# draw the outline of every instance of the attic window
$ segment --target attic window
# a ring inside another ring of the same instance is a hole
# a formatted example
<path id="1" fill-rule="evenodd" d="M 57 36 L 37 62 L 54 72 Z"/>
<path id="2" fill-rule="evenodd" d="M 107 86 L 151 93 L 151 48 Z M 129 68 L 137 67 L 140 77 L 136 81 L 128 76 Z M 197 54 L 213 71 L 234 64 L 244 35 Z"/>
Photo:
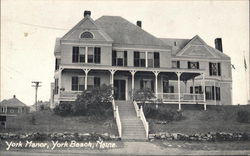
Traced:
<path id="1" fill-rule="evenodd" d="M 177 46 L 177 42 L 175 40 L 174 42 L 174 46 Z"/>
<path id="2" fill-rule="evenodd" d="M 93 39 L 94 37 L 92 33 L 90 32 L 83 32 L 80 37 L 80 38 L 85 39 Z"/>

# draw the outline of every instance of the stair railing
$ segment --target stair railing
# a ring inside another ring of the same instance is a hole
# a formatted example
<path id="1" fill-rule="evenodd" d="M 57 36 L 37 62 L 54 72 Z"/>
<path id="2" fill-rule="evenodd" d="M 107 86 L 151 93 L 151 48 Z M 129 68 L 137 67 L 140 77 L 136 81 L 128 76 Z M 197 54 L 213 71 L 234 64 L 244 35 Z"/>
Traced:
<path id="1" fill-rule="evenodd" d="M 137 101 L 133 101 L 133 102 L 137 116 L 138 117 L 140 117 L 140 110 L 136 102 Z"/>
<path id="2" fill-rule="evenodd" d="M 116 100 L 112 99 L 112 105 L 114 118 L 116 119 L 116 110 L 115 101 Z"/>
<path id="3" fill-rule="evenodd" d="M 118 106 L 116 106 L 115 113 L 116 124 L 117 124 L 119 136 L 120 138 L 122 135 L 122 129 L 120 117 L 119 112 Z"/>
<path id="4" fill-rule="evenodd" d="M 133 102 L 136 112 L 138 118 L 139 116 L 141 120 L 142 120 L 144 128 L 145 128 L 146 134 L 146 138 L 148 138 L 149 130 L 149 125 L 147 121 L 146 120 L 143 110 L 142 106 L 141 105 L 139 110 L 139 108 L 136 101 Z"/>

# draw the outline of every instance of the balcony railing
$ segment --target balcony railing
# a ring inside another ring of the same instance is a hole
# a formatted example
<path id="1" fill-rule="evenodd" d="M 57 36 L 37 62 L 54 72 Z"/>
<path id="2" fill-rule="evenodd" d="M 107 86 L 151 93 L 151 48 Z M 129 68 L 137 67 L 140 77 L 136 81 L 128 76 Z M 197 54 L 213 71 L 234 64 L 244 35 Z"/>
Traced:
<path id="1" fill-rule="evenodd" d="M 67 101 L 75 101 L 77 99 L 77 95 L 80 95 L 81 93 L 81 91 L 61 91 L 60 93 L 60 97 L 58 98 L 62 101 L 64 100 Z"/>

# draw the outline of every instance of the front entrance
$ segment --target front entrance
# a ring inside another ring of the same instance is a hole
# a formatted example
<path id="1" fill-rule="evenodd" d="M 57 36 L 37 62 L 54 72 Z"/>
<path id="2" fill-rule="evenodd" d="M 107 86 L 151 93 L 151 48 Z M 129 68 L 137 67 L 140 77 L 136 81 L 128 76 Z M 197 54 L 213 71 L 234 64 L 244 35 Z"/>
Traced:
<path id="1" fill-rule="evenodd" d="M 125 100 L 126 98 L 126 80 L 114 80 L 114 99 L 117 100 Z"/>

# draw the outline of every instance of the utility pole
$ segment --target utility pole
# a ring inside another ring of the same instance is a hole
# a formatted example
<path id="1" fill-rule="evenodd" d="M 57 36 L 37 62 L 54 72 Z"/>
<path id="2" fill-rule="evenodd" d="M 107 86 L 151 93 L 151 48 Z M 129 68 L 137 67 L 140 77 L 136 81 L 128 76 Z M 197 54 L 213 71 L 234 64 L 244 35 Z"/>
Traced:
<path id="1" fill-rule="evenodd" d="M 36 81 L 32 81 L 33 84 L 35 84 L 31 86 L 34 87 L 35 87 L 35 102 L 36 112 L 38 110 L 37 105 L 37 95 L 38 87 L 41 87 L 41 85 L 38 85 L 43 82 Z"/>

